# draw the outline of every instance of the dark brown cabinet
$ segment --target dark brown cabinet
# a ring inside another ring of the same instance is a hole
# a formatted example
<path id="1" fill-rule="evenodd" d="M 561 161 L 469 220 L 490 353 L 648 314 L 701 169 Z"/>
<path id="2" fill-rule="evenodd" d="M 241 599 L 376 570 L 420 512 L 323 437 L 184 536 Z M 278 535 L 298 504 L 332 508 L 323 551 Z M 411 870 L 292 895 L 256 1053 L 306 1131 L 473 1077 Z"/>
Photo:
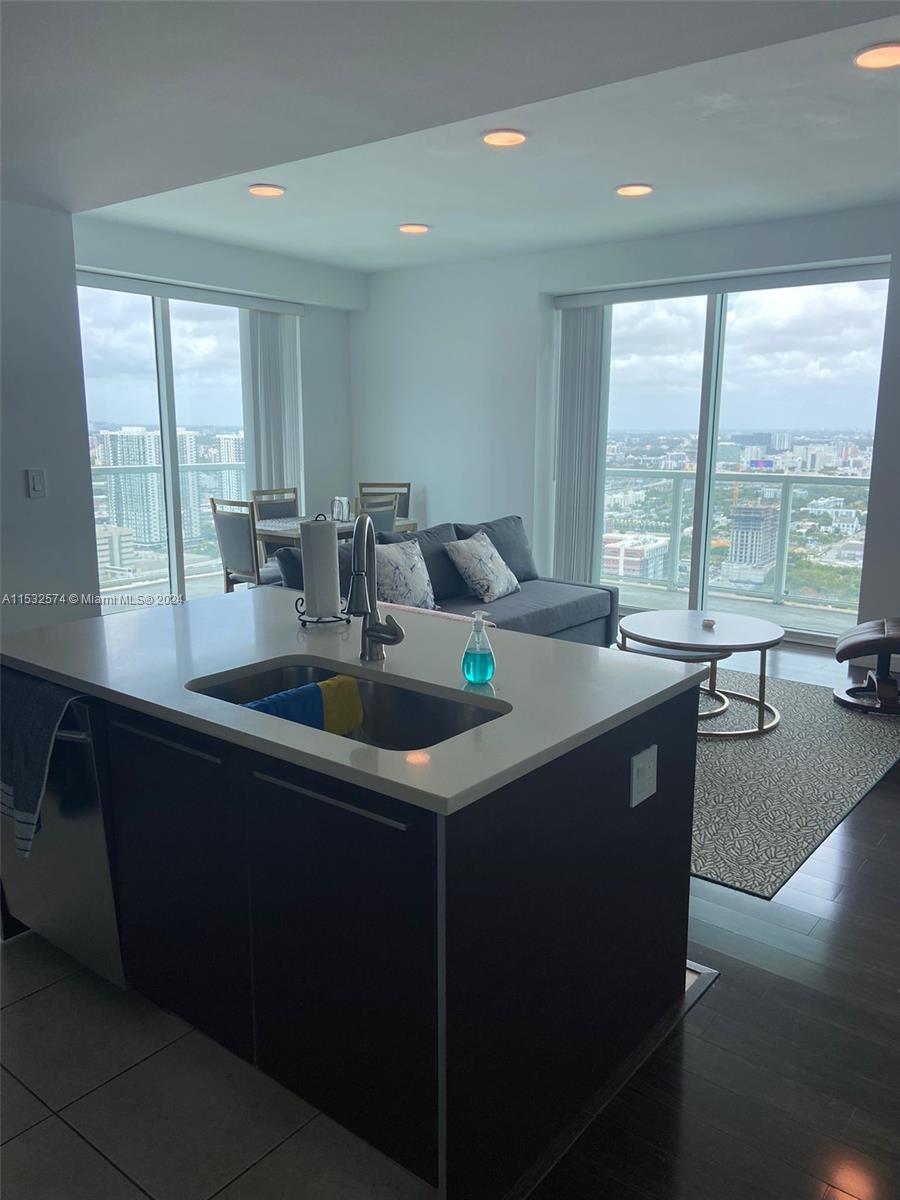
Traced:
<path id="1" fill-rule="evenodd" d="M 258 761 L 252 785 L 251 882 L 258 1066 L 426 1178 L 437 1182 L 437 1082 L 434 816 L 427 812 L 282 763 Z"/>
<path id="2" fill-rule="evenodd" d="M 126 975 L 135 988 L 181 1015 L 456 1200 L 500 1200 L 637 1054 L 647 1054 L 680 1007 L 684 984 L 697 700 L 695 688 L 566 753 L 447 817 L 121 708 L 109 712 L 109 809 Z M 631 757 L 653 743 L 659 748 L 657 792 L 635 808 L 630 805 Z"/>
<path id="3" fill-rule="evenodd" d="M 109 806 L 112 816 L 114 873 L 118 894 L 120 930 L 126 977 L 131 985 L 164 1007 L 175 1012 L 247 1060 L 254 1059 L 246 847 L 246 813 L 240 788 L 234 786 L 234 764 L 228 744 L 123 710 L 113 709 L 109 715 Z"/>

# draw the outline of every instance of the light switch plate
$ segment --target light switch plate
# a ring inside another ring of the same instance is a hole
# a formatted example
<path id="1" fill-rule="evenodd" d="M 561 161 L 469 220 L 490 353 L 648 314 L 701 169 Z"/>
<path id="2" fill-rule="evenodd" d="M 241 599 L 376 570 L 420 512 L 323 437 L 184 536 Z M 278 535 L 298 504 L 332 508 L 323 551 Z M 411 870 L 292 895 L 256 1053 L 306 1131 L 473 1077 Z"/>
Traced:
<path id="1" fill-rule="evenodd" d="M 631 789 L 630 806 L 634 807 L 653 795 L 657 789 L 657 769 L 658 747 L 654 744 L 632 757 L 631 764 Z"/>
<path id="2" fill-rule="evenodd" d="M 32 499 L 43 498 L 46 496 L 46 480 L 44 468 L 30 468 L 26 470 L 26 491 L 27 497 Z"/>

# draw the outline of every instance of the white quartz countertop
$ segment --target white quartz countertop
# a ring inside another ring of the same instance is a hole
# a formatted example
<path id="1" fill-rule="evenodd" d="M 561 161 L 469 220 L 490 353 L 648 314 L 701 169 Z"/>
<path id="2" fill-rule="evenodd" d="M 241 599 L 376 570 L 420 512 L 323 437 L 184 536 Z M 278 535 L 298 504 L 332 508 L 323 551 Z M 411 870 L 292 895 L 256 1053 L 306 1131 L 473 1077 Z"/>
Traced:
<path id="1" fill-rule="evenodd" d="M 64 622 L 11 635 L 2 641 L 3 664 L 59 682 L 86 693 L 446 815 L 700 683 L 708 673 L 705 666 L 682 664 L 546 638 L 489 629 L 497 663 L 492 692 L 468 692 L 459 665 L 471 626 L 424 613 L 395 612 L 407 635 L 400 645 L 387 648 L 387 661 L 375 664 L 359 662 L 360 623 L 302 629 L 294 612 L 295 591 L 261 587 L 186 603 Z M 309 655 L 358 675 L 387 679 L 426 692 L 506 710 L 499 718 L 416 753 L 382 749 L 257 712 L 187 689 L 189 680 L 287 663 Z"/>

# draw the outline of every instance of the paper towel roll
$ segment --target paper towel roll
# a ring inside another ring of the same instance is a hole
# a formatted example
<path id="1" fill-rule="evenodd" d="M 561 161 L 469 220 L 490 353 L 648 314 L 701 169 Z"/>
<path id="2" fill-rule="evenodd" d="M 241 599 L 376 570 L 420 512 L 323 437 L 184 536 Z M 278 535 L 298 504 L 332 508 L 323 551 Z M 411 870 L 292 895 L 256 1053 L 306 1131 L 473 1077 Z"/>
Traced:
<path id="1" fill-rule="evenodd" d="M 310 520 L 301 523 L 300 532 L 306 614 L 311 617 L 335 617 L 341 610 L 337 542 L 337 523 L 330 520 Z"/>

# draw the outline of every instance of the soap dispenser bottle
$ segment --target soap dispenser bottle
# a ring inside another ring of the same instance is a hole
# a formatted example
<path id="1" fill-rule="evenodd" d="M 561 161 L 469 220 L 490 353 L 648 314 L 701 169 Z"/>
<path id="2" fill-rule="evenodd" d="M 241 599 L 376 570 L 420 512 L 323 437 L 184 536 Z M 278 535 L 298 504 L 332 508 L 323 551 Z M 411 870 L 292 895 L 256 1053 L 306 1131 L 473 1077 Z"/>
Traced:
<path id="1" fill-rule="evenodd" d="M 488 613 L 476 610 L 473 614 L 475 621 L 462 658 L 462 671 L 465 678 L 469 683 L 478 685 L 488 683 L 495 673 L 495 658 L 484 627 L 484 618 Z"/>

